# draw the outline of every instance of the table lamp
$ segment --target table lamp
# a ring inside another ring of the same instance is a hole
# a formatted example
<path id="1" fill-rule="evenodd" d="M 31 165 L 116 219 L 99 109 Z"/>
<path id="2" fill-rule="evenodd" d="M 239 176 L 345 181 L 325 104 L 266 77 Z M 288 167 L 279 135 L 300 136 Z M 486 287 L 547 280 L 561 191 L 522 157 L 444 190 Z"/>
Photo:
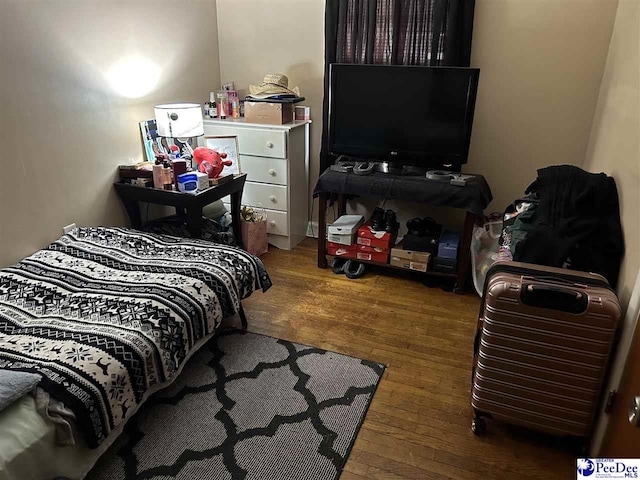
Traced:
<path id="1" fill-rule="evenodd" d="M 204 135 L 203 121 L 201 105 L 193 103 L 176 103 L 174 104 L 168 104 L 158 105 L 154 107 L 154 111 L 158 134 L 161 137 L 166 137 L 178 139 L 186 146 L 191 156 L 193 155 L 193 150 L 186 139 L 193 137 Z"/>

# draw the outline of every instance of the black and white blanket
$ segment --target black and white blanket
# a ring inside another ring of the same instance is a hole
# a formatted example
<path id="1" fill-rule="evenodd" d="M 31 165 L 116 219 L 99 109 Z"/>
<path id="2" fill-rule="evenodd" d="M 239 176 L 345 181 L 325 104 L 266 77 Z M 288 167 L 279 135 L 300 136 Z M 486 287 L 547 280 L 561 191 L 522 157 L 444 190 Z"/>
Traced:
<path id="1" fill-rule="evenodd" d="M 132 414 L 151 388 L 158 388 L 172 379 L 198 342 L 213 333 L 223 318 L 238 312 L 242 300 L 258 289 L 266 290 L 272 285 L 261 260 L 239 249 L 205 242 L 143 233 L 134 230 L 115 228 L 79 228 L 13 266 L 0 270 L 0 369 L 35 373 L 41 376 L 39 386 L 73 410 L 89 446 L 95 447 L 115 428 Z"/>

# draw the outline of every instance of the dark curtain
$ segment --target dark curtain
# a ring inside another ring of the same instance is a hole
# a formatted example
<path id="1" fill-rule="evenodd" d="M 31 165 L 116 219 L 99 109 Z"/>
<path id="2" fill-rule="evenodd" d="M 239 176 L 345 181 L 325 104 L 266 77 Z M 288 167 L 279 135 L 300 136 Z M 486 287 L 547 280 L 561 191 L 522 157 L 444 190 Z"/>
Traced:
<path id="1" fill-rule="evenodd" d="M 322 146 L 321 157 L 321 172 L 331 164 L 332 160 L 328 154 L 328 111 L 329 65 L 333 63 L 387 64 L 442 66 L 469 66 L 475 0 L 327 0 L 325 12 L 325 61 Z"/>

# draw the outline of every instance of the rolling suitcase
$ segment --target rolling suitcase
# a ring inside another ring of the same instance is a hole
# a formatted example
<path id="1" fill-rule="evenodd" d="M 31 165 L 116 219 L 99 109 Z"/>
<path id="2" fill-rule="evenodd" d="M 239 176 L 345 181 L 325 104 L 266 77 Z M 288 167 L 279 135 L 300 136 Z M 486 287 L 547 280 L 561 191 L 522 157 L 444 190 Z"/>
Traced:
<path id="1" fill-rule="evenodd" d="M 476 338 L 471 402 L 475 412 L 472 429 L 478 435 L 486 429 L 485 416 L 552 434 L 590 437 L 596 412 L 601 400 L 604 381 L 621 311 L 616 294 L 609 286 L 605 278 L 599 275 L 543 266 L 513 262 L 500 262 L 491 267 L 487 273 Z"/>

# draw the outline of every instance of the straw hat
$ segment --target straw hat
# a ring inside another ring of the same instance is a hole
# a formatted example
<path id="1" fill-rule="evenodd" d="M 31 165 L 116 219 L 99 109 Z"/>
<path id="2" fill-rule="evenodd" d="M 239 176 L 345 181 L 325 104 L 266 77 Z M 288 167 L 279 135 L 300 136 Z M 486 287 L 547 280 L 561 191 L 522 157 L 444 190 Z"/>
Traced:
<path id="1" fill-rule="evenodd" d="M 292 95 L 298 97 L 300 96 L 300 92 L 297 86 L 292 89 L 289 89 L 289 81 L 286 75 L 279 73 L 269 73 L 271 74 L 266 74 L 261 84 L 257 86 L 253 85 L 249 85 L 250 96 L 256 98 L 267 98 L 278 95 Z"/>

